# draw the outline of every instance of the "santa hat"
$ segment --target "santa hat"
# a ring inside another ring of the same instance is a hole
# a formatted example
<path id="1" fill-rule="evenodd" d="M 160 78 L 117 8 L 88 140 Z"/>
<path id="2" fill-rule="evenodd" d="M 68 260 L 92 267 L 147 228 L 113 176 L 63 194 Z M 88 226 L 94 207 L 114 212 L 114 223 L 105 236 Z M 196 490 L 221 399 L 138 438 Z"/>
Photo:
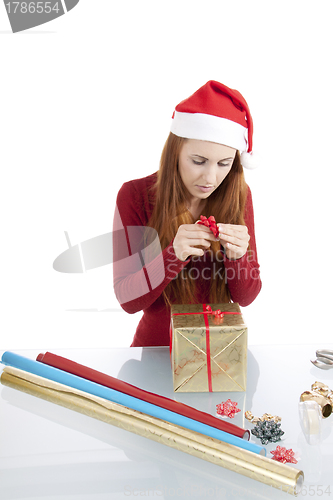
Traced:
<path id="1" fill-rule="evenodd" d="M 231 89 L 224 85 L 216 81 L 209 81 L 188 98 L 184 100 L 176 106 L 172 119 L 171 132 L 176 135 L 185 138 L 203 140 L 218 143 L 231 147 L 240 151 L 241 155 L 241 162 L 244 168 L 255 168 L 256 166 L 252 153 L 253 124 L 251 115 L 247 103 L 241 94 L 236 90 Z"/>

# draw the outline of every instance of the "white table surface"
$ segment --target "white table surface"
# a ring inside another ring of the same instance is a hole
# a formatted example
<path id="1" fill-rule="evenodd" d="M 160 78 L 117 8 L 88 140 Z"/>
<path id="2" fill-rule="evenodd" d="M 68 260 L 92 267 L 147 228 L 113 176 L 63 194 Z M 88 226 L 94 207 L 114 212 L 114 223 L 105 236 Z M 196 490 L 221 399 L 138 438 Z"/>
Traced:
<path id="1" fill-rule="evenodd" d="M 0 385 L 0 500 L 108 500 L 130 498 L 162 499 L 167 498 L 275 499 L 292 498 L 291 495 L 163 445 L 40 399 Z M 237 401 L 241 410 L 231 422 L 250 429 L 254 426 L 244 418 L 244 410 L 251 410 L 254 415 L 260 416 L 265 412 L 282 416 L 281 428 L 285 431 L 282 442 L 267 444 L 267 457 L 277 444 L 292 449 L 301 456 L 296 468 L 303 469 L 305 476 L 304 487 L 299 497 L 320 497 L 325 500 L 333 494 L 333 414 L 322 422 L 322 442 L 316 446 L 308 444 L 301 429 L 298 413 L 299 394 L 311 387 L 312 382 L 321 381 L 333 389 L 333 370 L 319 370 L 308 361 L 314 358 L 316 348 L 333 348 L 333 345 L 296 346 L 250 346 L 248 360 L 248 385 L 246 393 L 174 393 L 168 348 L 88 349 L 62 349 L 53 352 L 119 378 L 147 390 L 178 400 L 214 415 L 217 404 L 229 398 Z M 16 351 L 23 356 L 35 359 L 40 350 Z M 250 440 L 260 443 L 252 434 Z"/>

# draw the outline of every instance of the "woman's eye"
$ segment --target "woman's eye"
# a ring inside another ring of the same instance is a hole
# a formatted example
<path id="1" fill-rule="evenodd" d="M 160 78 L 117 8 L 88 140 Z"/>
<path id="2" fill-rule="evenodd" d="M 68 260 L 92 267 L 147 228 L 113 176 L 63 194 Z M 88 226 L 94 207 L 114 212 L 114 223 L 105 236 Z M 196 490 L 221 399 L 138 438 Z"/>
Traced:
<path id="1" fill-rule="evenodd" d="M 203 165 L 205 162 L 205 160 L 199 161 L 201 160 L 193 160 L 193 163 L 197 165 Z"/>
<path id="2" fill-rule="evenodd" d="M 224 167 L 228 167 L 229 165 L 229 163 L 219 163 L 219 166 Z"/>

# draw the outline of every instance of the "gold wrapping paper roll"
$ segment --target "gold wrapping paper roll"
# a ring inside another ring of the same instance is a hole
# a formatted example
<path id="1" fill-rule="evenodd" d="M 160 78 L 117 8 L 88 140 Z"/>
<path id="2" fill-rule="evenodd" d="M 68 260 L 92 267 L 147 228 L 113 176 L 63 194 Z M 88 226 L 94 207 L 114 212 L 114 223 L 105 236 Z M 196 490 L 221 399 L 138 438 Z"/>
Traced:
<path id="1" fill-rule="evenodd" d="M 278 463 L 268 458 L 200 434 L 149 416 L 125 407 L 85 393 L 14 368 L 6 367 L 1 377 L 2 384 L 27 393 L 73 410 L 161 443 L 241 474 L 294 495 L 300 492 L 304 479 L 303 472 L 285 464 Z"/>

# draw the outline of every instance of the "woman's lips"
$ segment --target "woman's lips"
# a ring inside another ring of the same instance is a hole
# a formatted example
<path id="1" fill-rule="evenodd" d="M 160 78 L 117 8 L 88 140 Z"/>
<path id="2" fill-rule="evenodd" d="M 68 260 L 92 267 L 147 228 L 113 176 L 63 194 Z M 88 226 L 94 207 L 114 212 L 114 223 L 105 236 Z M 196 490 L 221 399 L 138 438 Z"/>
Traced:
<path id="1" fill-rule="evenodd" d="M 201 190 L 201 191 L 206 193 L 211 191 L 213 190 L 213 186 L 208 186 L 210 187 L 197 185 L 196 187 Z"/>

